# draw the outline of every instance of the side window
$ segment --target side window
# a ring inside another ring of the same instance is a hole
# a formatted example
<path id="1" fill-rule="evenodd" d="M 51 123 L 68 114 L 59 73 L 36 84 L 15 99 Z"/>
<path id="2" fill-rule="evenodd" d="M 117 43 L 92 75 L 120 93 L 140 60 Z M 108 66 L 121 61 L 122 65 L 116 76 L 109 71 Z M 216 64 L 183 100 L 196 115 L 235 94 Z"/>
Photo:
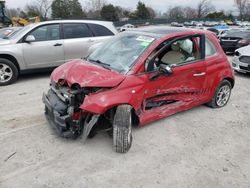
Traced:
<path id="1" fill-rule="evenodd" d="M 206 57 L 209 56 L 211 56 L 215 54 L 216 53 L 216 49 L 212 42 L 207 38 L 206 37 L 205 50 L 206 48 L 205 53 Z"/>
<path id="2" fill-rule="evenodd" d="M 110 31 L 110 30 L 103 26 L 95 24 L 88 24 L 90 28 L 93 32 L 95 36 L 111 36 L 115 34 Z"/>
<path id="3" fill-rule="evenodd" d="M 200 50 L 200 46 L 201 42 L 200 43 L 201 38 L 199 37 L 191 37 L 189 38 L 181 39 L 174 42 L 168 46 L 163 46 L 169 41 L 167 41 L 159 46 L 149 57 L 150 60 L 155 54 L 159 53 L 155 59 L 154 61 L 154 65 L 150 65 L 148 60 L 147 62 L 146 60 L 145 68 L 146 66 L 146 70 L 153 71 L 151 70 L 156 70 L 157 68 L 160 64 L 175 65 L 179 65 L 198 60 L 201 58 Z"/>
<path id="4" fill-rule="evenodd" d="M 35 37 L 35 41 L 44 41 L 55 40 L 59 40 L 60 38 L 60 28 L 59 24 L 53 24 L 55 25 L 50 25 L 42 26 L 36 29 L 30 33 L 29 34 L 29 35 L 33 35 Z"/>
<path id="5" fill-rule="evenodd" d="M 63 24 L 64 38 L 64 39 L 68 39 L 81 38 L 91 37 L 93 36 L 91 31 L 89 29 L 86 24 L 80 24 L 77 23 L 73 24 Z"/>

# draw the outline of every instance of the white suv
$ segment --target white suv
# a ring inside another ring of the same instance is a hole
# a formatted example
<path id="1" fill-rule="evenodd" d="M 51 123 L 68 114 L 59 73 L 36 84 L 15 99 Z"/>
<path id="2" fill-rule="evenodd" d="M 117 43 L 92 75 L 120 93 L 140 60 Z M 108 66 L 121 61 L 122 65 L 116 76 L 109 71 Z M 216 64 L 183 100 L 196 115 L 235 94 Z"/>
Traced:
<path id="1" fill-rule="evenodd" d="M 55 20 L 28 25 L 10 37 L 0 40 L 0 86 L 11 84 L 17 79 L 19 74 L 37 69 L 56 67 L 70 60 L 88 56 L 90 46 L 100 43 L 118 33 L 112 22 L 84 20 Z"/>

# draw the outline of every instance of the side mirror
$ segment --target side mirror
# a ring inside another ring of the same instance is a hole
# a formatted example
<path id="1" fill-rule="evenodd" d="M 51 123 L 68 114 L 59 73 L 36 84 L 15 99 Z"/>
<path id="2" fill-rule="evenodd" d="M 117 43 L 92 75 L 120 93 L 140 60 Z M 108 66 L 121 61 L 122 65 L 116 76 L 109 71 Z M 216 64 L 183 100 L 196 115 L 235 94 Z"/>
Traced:
<path id="1" fill-rule="evenodd" d="M 158 70 L 160 74 L 171 75 L 173 72 L 173 70 L 171 66 L 164 64 L 160 64 Z"/>
<path id="2" fill-rule="evenodd" d="M 160 75 L 171 75 L 173 72 L 173 70 L 171 66 L 164 64 L 160 64 L 158 68 L 158 70 L 155 74 L 151 75 L 150 79 L 151 81 L 155 81 Z"/>
<path id="3" fill-rule="evenodd" d="M 25 42 L 29 42 L 27 43 L 34 42 L 36 40 L 34 36 L 33 35 L 29 35 L 25 38 Z"/>

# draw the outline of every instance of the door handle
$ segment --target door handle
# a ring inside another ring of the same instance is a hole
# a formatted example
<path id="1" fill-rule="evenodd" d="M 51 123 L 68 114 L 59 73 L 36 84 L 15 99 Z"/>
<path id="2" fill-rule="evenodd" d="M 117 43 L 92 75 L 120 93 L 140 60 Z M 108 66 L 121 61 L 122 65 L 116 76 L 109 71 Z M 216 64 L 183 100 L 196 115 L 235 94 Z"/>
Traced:
<path id="1" fill-rule="evenodd" d="M 94 40 L 92 39 L 87 40 L 90 42 L 94 42 Z"/>
<path id="2" fill-rule="evenodd" d="M 57 43 L 53 45 L 56 46 L 54 47 L 61 46 L 63 45 L 59 43 Z"/>
<path id="3" fill-rule="evenodd" d="M 206 75 L 206 73 L 204 72 L 201 73 L 193 74 L 193 76 L 197 77 Z"/>

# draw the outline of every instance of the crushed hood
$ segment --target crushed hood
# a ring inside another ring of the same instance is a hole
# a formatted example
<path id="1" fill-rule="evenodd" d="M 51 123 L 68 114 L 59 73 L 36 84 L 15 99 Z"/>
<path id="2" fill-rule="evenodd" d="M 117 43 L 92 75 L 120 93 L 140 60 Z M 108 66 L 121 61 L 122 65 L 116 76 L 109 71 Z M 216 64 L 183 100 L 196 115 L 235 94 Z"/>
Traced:
<path id="1" fill-rule="evenodd" d="M 114 71 L 106 69 L 102 67 L 86 61 L 77 59 L 79 60 L 74 60 L 70 62 L 66 63 L 55 69 L 51 75 L 51 80 L 58 82 L 58 80 L 63 79 L 67 82 L 70 87 L 74 84 L 78 84 L 82 87 L 114 87 L 121 83 L 124 80 L 125 76 Z"/>
<path id="2" fill-rule="evenodd" d="M 250 45 L 243 47 L 236 50 L 239 52 L 243 55 L 250 56 Z"/>

